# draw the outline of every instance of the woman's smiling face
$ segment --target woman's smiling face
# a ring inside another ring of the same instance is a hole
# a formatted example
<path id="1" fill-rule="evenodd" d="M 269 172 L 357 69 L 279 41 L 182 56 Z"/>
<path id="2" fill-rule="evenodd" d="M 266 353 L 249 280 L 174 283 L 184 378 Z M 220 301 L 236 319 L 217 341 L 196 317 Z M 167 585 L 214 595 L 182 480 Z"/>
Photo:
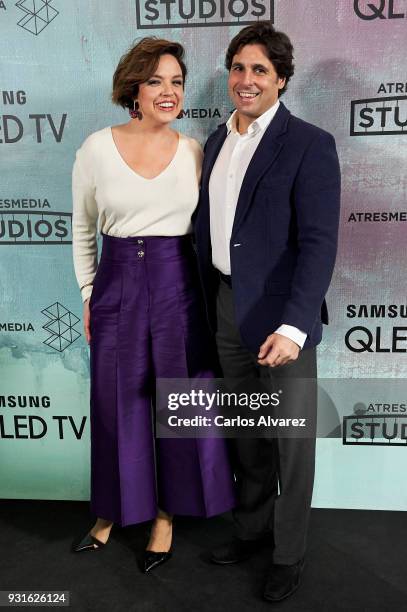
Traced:
<path id="1" fill-rule="evenodd" d="M 142 113 L 144 118 L 156 123 L 168 123 L 175 119 L 178 114 L 182 110 L 184 98 L 184 83 L 181 68 L 176 58 L 170 54 L 166 54 L 161 56 L 155 73 L 145 82 L 140 84 L 137 99 L 139 105 L 139 109 Z"/>

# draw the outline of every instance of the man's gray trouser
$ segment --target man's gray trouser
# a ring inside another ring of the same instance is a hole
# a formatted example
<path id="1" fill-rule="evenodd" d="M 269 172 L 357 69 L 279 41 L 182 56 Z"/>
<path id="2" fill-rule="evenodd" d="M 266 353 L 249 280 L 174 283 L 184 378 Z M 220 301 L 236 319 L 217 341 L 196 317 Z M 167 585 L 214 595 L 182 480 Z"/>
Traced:
<path id="1" fill-rule="evenodd" d="M 235 320 L 232 290 L 224 281 L 220 281 L 217 299 L 217 330 L 216 339 L 223 376 L 228 379 L 259 378 L 274 393 L 279 386 L 284 389 L 284 401 L 281 408 L 286 411 L 288 416 L 301 416 L 307 419 L 309 436 L 301 438 L 285 437 L 241 439 L 230 440 L 233 465 L 237 481 L 239 506 L 233 511 L 238 537 L 245 540 L 260 538 L 267 533 L 272 533 L 275 546 L 272 561 L 282 564 L 293 564 L 304 555 L 314 478 L 317 393 L 316 347 L 301 351 L 297 360 L 284 366 L 273 368 L 258 365 L 256 356 L 243 346 Z"/>

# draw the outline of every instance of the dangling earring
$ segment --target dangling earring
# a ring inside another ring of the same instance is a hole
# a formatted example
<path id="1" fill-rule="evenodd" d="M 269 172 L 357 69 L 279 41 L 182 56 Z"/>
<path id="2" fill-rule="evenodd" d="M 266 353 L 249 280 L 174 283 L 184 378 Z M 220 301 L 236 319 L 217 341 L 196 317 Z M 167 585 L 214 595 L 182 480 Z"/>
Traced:
<path id="1" fill-rule="evenodd" d="M 176 118 L 178 119 L 182 119 L 184 116 L 184 110 L 181 110 L 179 114 L 178 114 Z"/>
<path id="2" fill-rule="evenodd" d="M 142 118 L 142 114 L 140 110 L 139 109 L 139 103 L 135 100 L 134 99 L 133 105 L 133 109 L 130 109 L 129 113 L 132 119 L 137 119 L 141 120 Z"/>

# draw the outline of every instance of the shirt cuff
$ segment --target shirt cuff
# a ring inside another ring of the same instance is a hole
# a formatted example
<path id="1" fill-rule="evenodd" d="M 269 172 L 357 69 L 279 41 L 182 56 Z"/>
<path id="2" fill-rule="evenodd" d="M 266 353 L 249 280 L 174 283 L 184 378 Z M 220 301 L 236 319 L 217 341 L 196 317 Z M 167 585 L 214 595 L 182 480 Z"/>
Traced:
<path id="1" fill-rule="evenodd" d="M 81 291 L 82 301 L 84 302 L 89 298 L 90 298 L 93 288 L 93 284 L 89 284 L 82 287 Z"/>
<path id="2" fill-rule="evenodd" d="M 288 338 L 294 342 L 302 349 L 304 344 L 307 337 L 307 334 L 303 332 L 297 328 L 291 325 L 283 324 L 275 332 Z"/>

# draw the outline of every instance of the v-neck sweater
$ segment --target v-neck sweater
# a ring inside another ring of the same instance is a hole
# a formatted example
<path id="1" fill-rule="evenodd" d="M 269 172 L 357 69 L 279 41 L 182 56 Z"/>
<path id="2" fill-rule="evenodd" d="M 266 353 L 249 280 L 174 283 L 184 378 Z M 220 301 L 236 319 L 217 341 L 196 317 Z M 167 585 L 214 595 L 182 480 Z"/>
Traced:
<path id="1" fill-rule="evenodd" d="M 72 179 L 73 209 L 72 225 L 74 266 L 83 301 L 91 296 L 92 284 L 97 268 L 97 232 L 118 237 L 151 236 L 180 236 L 192 232 L 191 217 L 197 205 L 199 192 L 199 184 L 203 154 L 200 144 L 195 140 L 180 134 L 177 150 L 167 167 L 158 175 L 151 179 L 141 176 L 126 163 L 114 142 L 111 127 L 107 127 L 90 135 L 76 153 Z"/>

